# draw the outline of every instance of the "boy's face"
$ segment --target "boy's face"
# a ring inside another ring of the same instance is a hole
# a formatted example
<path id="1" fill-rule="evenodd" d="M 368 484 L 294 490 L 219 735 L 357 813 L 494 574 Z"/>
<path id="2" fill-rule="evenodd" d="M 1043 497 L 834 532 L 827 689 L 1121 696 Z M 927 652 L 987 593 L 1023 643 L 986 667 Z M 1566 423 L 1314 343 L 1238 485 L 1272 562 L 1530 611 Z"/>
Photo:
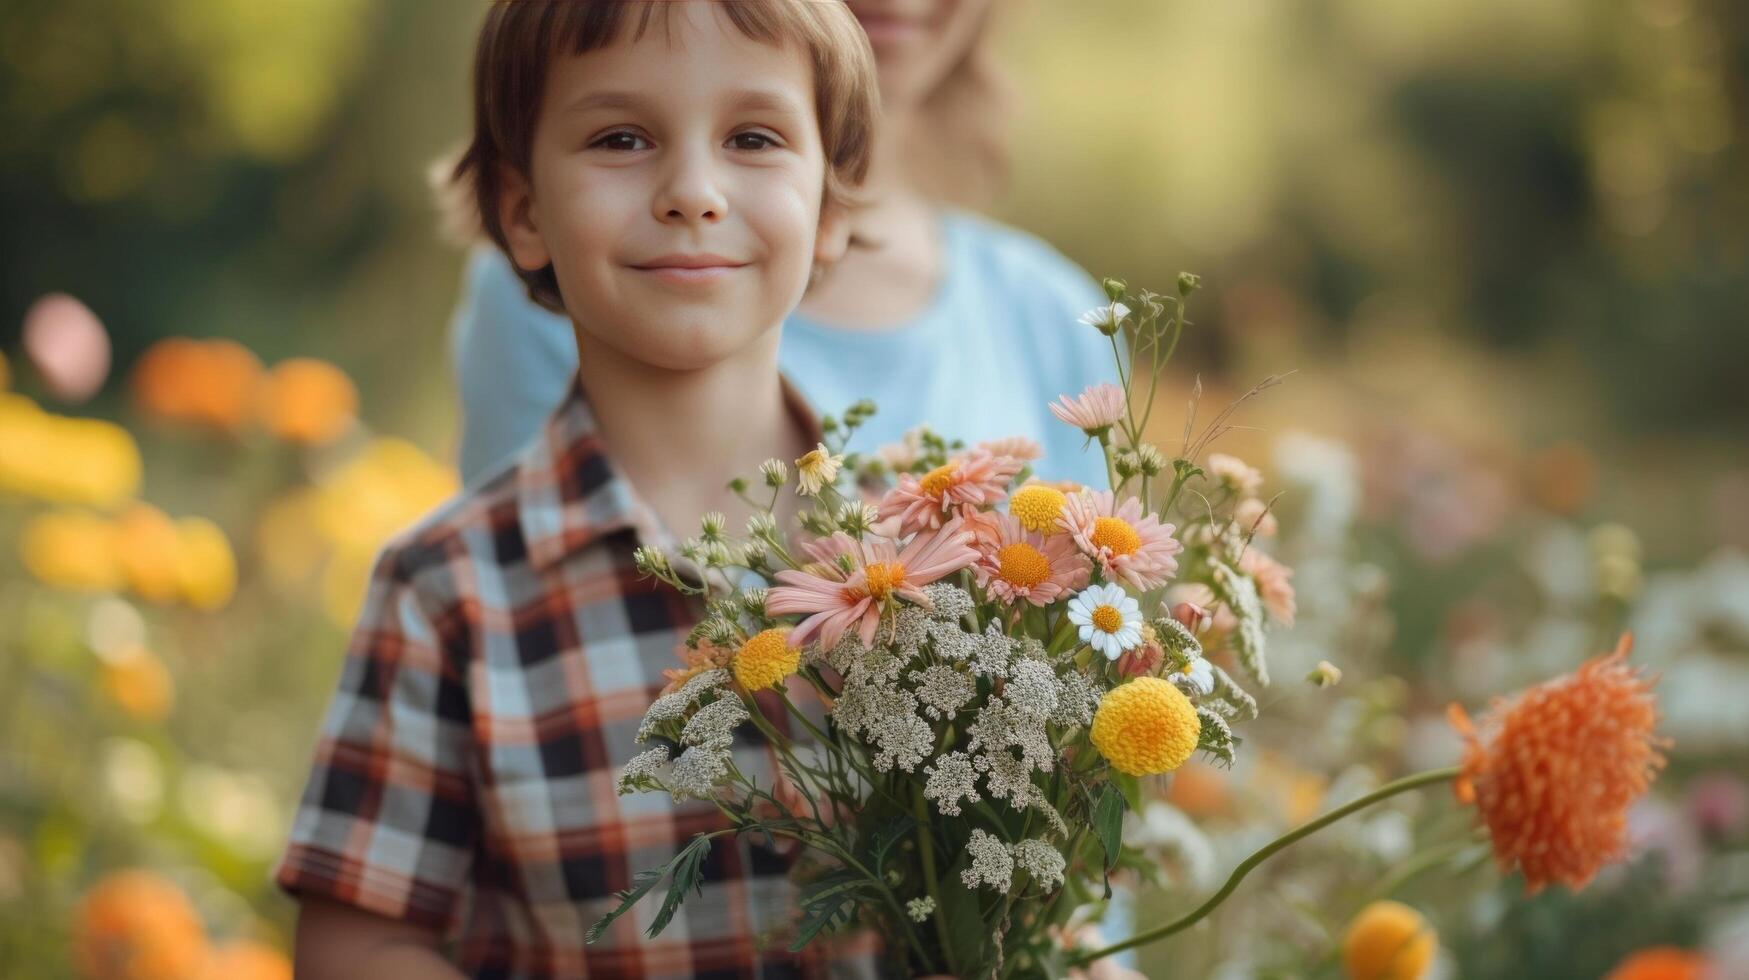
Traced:
<path id="1" fill-rule="evenodd" d="M 814 104 L 813 70 L 803 52 L 761 44 L 740 34 L 712 2 L 677 3 L 665 32 L 660 20 L 636 42 L 625 36 L 612 45 L 554 62 L 533 137 L 529 180 L 506 174 L 502 218 L 513 261 L 526 270 L 552 264 L 567 311 L 583 333 L 635 360 L 670 370 L 695 370 L 717 363 L 777 326 L 799 302 L 814 262 L 840 256 L 848 230 L 833 208 L 821 215 L 826 162 Z"/>

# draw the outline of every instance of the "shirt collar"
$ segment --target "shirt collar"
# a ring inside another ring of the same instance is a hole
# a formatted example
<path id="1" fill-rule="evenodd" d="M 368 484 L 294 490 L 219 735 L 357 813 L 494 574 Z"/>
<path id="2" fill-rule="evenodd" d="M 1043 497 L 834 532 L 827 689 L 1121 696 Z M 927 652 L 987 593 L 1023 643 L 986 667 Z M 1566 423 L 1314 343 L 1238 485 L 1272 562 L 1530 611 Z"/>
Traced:
<path id="1" fill-rule="evenodd" d="M 516 475 L 518 515 L 530 563 L 541 571 L 605 536 L 629 530 L 637 534 L 641 543 L 672 551 L 676 541 L 609 457 L 580 380 L 574 376 L 565 397 L 521 459 Z M 802 426 L 810 444 L 824 440 L 818 416 L 787 378 L 780 378 L 784 400 L 792 418 Z"/>

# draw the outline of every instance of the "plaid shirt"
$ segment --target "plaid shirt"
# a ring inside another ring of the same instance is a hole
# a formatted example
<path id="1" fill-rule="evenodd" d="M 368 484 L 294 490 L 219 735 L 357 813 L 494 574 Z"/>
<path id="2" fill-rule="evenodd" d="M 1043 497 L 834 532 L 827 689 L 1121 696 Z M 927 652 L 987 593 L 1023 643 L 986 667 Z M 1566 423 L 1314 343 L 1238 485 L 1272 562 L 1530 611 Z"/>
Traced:
<path id="1" fill-rule="evenodd" d="M 445 931 L 461 969 L 477 977 L 739 978 L 866 974 L 872 961 L 867 948 L 839 950 L 835 961 L 785 953 L 782 935 L 795 917 L 789 859 L 753 836 L 718 838 L 707 862 L 706 883 L 654 941 L 642 938 L 658 901 L 647 901 L 622 918 L 592 947 L 582 937 L 638 871 L 660 867 L 697 833 L 727 826 L 708 802 L 677 806 L 661 793 L 616 794 L 617 771 L 640 750 L 633 735 L 699 610 L 661 583 L 640 579 L 631 556 L 640 543 L 667 544 L 658 524 L 605 454 L 580 386 L 575 384 L 542 433 L 507 471 L 457 498 L 387 547 L 376 567 L 315 752 L 312 772 L 275 878 L 292 895 L 321 897 Z M 771 766 L 755 735 L 737 744 L 738 765 L 764 776 Z M 786 385 L 793 411 L 818 433 L 813 416 Z"/>

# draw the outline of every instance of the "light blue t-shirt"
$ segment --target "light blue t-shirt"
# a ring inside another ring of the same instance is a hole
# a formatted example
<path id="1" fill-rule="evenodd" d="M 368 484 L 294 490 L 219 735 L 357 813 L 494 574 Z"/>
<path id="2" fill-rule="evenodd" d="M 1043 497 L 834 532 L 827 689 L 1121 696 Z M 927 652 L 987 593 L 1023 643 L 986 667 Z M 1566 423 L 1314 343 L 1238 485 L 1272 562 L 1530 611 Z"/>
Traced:
<path id="1" fill-rule="evenodd" d="M 1041 443 L 1046 457 L 1033 467 L 1043 477 L 1106 486 L 1104 463 L 1082 434 L 1052 417 L 1046 405 L 1062 394 L 1079 394 L 1086 386 L 1116 378 L 1110 341 L 1076 318 L 1105 299 L 1086 273 L 1036 237 L 968 213 L 949 211 L 940 220 L 945 268 L 934 295 L 915 319 L 873 331 L 837 329 L 796 313 L 784 322 L 779 355 L 781 369 L 817 412 L 838 414 L 859 398 L 873 399 L 879 411 L 856 435 L 851 448 L 866 451 L 900 439 L 907 430 L 925 422 L 940 434 L 972 443 L 1007 436 L 1027 436 Z M 575 344 L 569 320 L 535 306 L 501 252 L 481 249 L 472 255 L 451 341 L 463 404 L 462 473 L 469 483 L 493 471 L 532 438 L 563 396 L 577 365 Z"/>

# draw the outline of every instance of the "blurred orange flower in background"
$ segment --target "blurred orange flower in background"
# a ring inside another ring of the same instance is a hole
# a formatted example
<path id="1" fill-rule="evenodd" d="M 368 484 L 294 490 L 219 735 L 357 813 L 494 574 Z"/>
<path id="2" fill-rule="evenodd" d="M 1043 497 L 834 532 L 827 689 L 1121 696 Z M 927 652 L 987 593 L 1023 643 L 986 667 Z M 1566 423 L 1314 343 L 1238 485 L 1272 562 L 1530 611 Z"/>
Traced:
<path id="1" fill-rule="evenodd" d="M 105 695 L 134 720 L 148 724 L 155 724 L 166 720 L 175 704 L 175 683 L 168 669 L 159 657 L 142 647 L 132 647 L 118 651 L 105 657 L 101 670 L 101 685 Z"/>
<path id="2" fill-rule="evenodd" d="M 1231 797 L 1226 773 L 1206 763 L 1192 761 L 1181 767 L 1173 773 L 1165 793 L 1166 801 L 1190 817 L 1200 819 L 1224 815 L 1230 811 Z"/>
<path id="3" fill-rule="evenodd" d="M 85 893 L 75 911 L 72 932 L 73 956 L 79 972 L 91 980 L 183 980 L 198 975 L 209 955 L 204 928 L 193 905 L 179 887 L 151 872 L 131 870 L 110 874 Z"/>
<path id="4" fill-rule="evenodd" d="M 1377 901 L 1365 907 L 1350 924 L 1344 936 L 1341 950 L 1344 967 L 1350 980 L 1417 980 L 1428 972 L 1438 948 L 1437 936 L 1423 916 L 1413 908 L 1394 901 Z"/>
<path id="5" fill-rule="evenodd" d="M 1625 635 L 1614 652 L 1588 661 L 1575 671 L 1531 688 L 1509 701 L 1496 701 L 1476 724 L 1454 703 L 1448 713 L 1466 744 L 1456 790 L 1461 801 L 1474 804 L 1488 829 L 1496 858 L 1503 871 L 1518 865 L 1532 895 L 1552 881 L 1576 890 L 1588 884 L 1602 865 L 1621 858 L 1627 848 L 1627 808 L 1647 790 L 1664 760 L 1659 750 L 1667 744 L 1653 734 L 1658 714 L 1651 679 L 1625 661 L 1632 639 Z"/>
<path id="6" fill-rule="evenodd" d="M 268 431 L 280 439 L 311 445 L 327 444 L 345 434 L 354 425 L 358 404 L 358 391 L 349 377 L 334 365 L 312 358 L 292 358 L 277 364 L 263 381 L 260 396 L 261 417 Z"/>
<path id="7" fill-rule="evenodd" d="M 226 339 L 197 340 L 172 337 L 152 345 L 136 362 L 132 371 L 132 386 L 137 405 L 149 414 L 165 420 L 190 423 L 232 433 L 240 432 L 253 418 L 262 367 L 255 355 L 240 344 Z"/>
<path id="8" fill-rule="evenodd" d="M 1604 980 L 1702 980 L 1709 975 L 1710 963 L 1700 952 L 1667 946 L 1645 948 L 1632 954 L 1605 976 Z"/>
<path id="9" fill-rule="evenodd" d="M 293 980 L 293 969 L 290 960 L 281 952 L 265 944 L 250 940 L 236 940 L 228 943 L 212 952 L 198 980 Z"/>

